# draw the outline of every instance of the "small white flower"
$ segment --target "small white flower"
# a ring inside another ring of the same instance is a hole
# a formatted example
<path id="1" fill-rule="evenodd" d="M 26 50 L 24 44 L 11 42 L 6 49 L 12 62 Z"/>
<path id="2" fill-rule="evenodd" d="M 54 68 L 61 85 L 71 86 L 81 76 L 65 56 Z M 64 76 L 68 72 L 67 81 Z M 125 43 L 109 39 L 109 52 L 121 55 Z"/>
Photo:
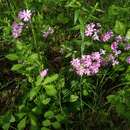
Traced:
<path id="1" fill-rule="evenodd" d="M 105 55 L 106 51 L 107 50 L 101 49 L 100 48 L 100 53 L 101 55 Z"/>

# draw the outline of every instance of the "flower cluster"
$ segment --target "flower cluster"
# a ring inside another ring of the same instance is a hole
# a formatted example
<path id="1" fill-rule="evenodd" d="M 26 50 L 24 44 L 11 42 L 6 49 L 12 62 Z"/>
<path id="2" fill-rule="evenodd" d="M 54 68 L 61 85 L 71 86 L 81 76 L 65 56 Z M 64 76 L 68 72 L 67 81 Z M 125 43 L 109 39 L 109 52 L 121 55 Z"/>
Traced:
<path id="1" fill-rule="evenodd" d="M 110 40 L 112 38 L 113 34 L 113 32 L 111 31 L 109 31 L 101 35 L 101 38 L 100 38 L 102 42 L 106 42 Z"/>
<path id="2" fill-rule="evenodd" d="M 111 63 L 114 66 L 118 64 L 119 64 L 118 57 L 122 52 L 119 48 L 119 46 L 124 40 L 125 39 L 121 36 L 120 35 L 116 36 L 114 34 L 112 31 L 105 32 L 104 34 L 101 34 L 100 30 L 101 26 L 99 23 L 91 23 L 87 25 L 86 24 L 85 31 L 85 36 L 90 37 L 94 40 L 97 40 L 101 42 L 108 42 L 109 40 L 113 40 L 110 46 L 110 47 L 112 51 L 107 53 L 106 54 L 106 50 L 100 48 L 100 52 L 93 52 L 92 54 L 88 55 L 84 55 L 80 58 L 73 59 L 71 62 L 71 64 L 78 75 L 82 76 L 83 75 L 93 75 L 99 72 L 100 67 L 106 65 L 107 63 Z M 126 50 L 130 50 L 130 44 L 126 44 L 125 49 Z M 126 60 L 127 63 L 130 64 L 130 55 Z"/>
<path id="3" fill-rule="evenodd" d="M 98 31 L 99 33 L 101 25 L 98 23 L 91 23 L 87 25 L 86 24 L 85 32 L 85 36 L 91 37 L 95 40 L 99 40 Z"/>
<path id="4" fill-rule="evenodd" d="M 46 38 L 51 34 L 55 33 L 54 32 L 53 28 L 49 27 L 47 31 L 43 32 L 43 37 Z"/>
<path id="5" fill-rule="evenodd" d="M 108 58 L 108 62 L 109 60 L 112 64 L 114 66 L 119 64 L 119 62 L 113 54 L 109 54 Z"/>
<path id="6" fill-rule="evenodd" d="M 12 25 L 12 34 L 14 38 L 16 38 L 20 36 L 23 28 L 23 23 L 19 23 L 19 24 L 14 21 Z"/>
<path id="7" fill-rule="evenodd" d="M 83 76 L 81 75 L 86 75 L 90 76 L 88 75 L 93 75 L 97 73 L 98 73 L 99 70 L 101 66 L 101 62 L 102 60 L 101 56 L 99 52 L 93 52 L 92 54 L 88 55 L 83 55 L 80 59 L 78 58 L 72 60 L 71 63 L 71 64 L 78 75 Z"/>
<path id="8" fill-rule="evenodd" d="M 26 22 L 30 20 L 31 19 L 31 15 L 32 15 L 31 11 L 27 9 L 27 10 L 20 11 L 18 15 L 18 19 L 21 20 L 18 24 L 15 20 L 13 23 L 12 26 L 12 35 L 14 38 L 18 38 L 21 34 L 24 26 L 24 23 L 22 22 Z"/>

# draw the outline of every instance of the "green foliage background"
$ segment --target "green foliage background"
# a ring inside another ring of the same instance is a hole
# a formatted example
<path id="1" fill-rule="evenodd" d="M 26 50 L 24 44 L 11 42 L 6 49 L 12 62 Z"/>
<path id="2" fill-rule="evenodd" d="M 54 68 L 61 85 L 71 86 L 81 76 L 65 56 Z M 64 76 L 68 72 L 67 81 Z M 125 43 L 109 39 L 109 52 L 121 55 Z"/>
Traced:
<path id="1" fill-rule="evenodd" d="M 0 0 L 0 77 L 0 129 L 7 130 L 59 130 L 102 130 L 100 129 L 109 130 L 121 130 L 123 129 L 128 130 L 130 127 L 130 105 L 129 101 L 130 97 L 130 92 L 129 88 L 130 84 L 130 66 L 126 65 L 123 61 L 124 58 L 130 54 L 127 53 L 123 54 L 120 59 L 123 62 L 115 68 L 109 67 L 101 70 L 97 75 L 90 77 L 85 76 L 81 77 L 77 76 L 72 70 L 70 63 L 71 59 L 93 51 L 98 51 L 101 47 L 109 51 L 108 45 L 100 45 L 85 37 L 84 34 L 84 29 L 86 24 L 92 22 L 98 22 L 102 24 L 103 28 L 102 33 L 110 29 L 114 31 L 117 34 L 129 37 L 130 21 L 130 0 L 50 0 L 22 0 L 24 1 L 16 0 Z M 17 39 L 14 39 L 11 34 L 12 26 L 13 21 L 16 19 L 18 12 L 22 9 L 32 9 L 33 15 L 31 22 L 27 23 L 21 37 Z M 42 34 L 50 26 L 54 28 L 54 34 L 46 39 L 42 38 Z M 41 78 L 38 73 L 44 68 L 49 68 L 49 73 L 46 78 Z"/>

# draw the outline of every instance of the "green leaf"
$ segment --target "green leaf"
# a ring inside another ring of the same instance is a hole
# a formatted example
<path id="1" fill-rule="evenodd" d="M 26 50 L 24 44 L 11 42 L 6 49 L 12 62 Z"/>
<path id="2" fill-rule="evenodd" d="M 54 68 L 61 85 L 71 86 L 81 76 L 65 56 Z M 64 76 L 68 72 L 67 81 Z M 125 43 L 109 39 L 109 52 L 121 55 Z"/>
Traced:
<path id="1" fill-rule="evenodd" d="M 109 103 L 113 103 L 114 99 L 115 99 L 115 95 L 111 95 L 107 96 L 107 99 Z"/>
<path id="2" fill-rule="evenodd" d="M 37 106 L 33 108 L 32 111 L 33 113 L 37 114 L 41 114 L 42 113 L 42 109 L 39 107 Z"/>
<path id="3" fill-rule="evenodd" d="M 15 118 L 12 114 L 11 117 L 10 122 L 15 122 Z"/>
<path id="4" fill-rule="evenodd" d="M 77 95 L 71 95 L 70 98 L 70 102 L 74 102 L 77 101 L 78 97 Z"/>
<path id="5" fill-rule="evenodd" d="M 40 86 L 42 84 L 43 78 L 39 76 L 38 75 L 37 80 L 35 83 L 36 86 Z"/>
<path id="6" fill-rule="evenodd" d="M 60 114 L 56 115 L 57 122 L 58 120 L 59 122 L 64 120 L 65 118 L 66 117 L 62 114 Z"/>
<path id="7" fill-rule="evenodd" d="M 59 122 L 53 122 L 52 125 L 55 129 L 57 129 L 61 128 L 61 126 Z"/>
<path id="8" fill-rule="evenodd" d="M 76 10 L 74 14 L 74 23 L 75 25 L 80 14 L 80 10 Z"/>
<path id="9" fill-rule="evenodd" d="M 15 118 L 12 114 L 11 112 L 8 112 L 4 114 L 5 115 L 0 117 L 2 119 L 0 119 L 2 124 L 2 128 L 5 130 L 8 130 L 10 126 L 11 123 L 14 122 L 15 122 Z M 1 124 L 0 123 L 0 125 L 1 125 Z"/>
<path id="10" fill-rule="evenodd" d="M 47 95 L 52 96 L 56 96 L 57 92 L 54 85 L 49 85 L 45 86 L 45 88 Z"/>
<path id="11" fill-rule="evenodd" d="M 38 87 L 31 88 L 33 89 L 30 91 L 30 95 L 28 96 L 30 96 L 30 100 L 32 100 L 39 92 L 41 88 L 39 85 Z"/>
<path id="12" fill-rule="evenodd" d="M 23 130 L 26 126 L 26 121 L 27 117 L 25 117 L 19 122 L 17 128 L 18 126 L 18 130 Z"/>
<path id="13" fill-rule="evenodd" d="M 126 39 L 130 40 L 130 30 L 129 28 L 126 34 Z"/>
<path id="14" fill-rule="evenodd" d="M 33 126 L 37 126 L 38 124 L 38 122 L 36 116 L 35 116 L 31 114 L 30 117 L 32 127 Z"/>
<path id="15" fill-rule="evenodd" d="M 38 58 L 39 60 L 38 55 L 37 53 L 34 53 L 30 55 L 27 60 L 28 62 L 34 64 L 34 63 L 38 63 Z"/>
<path id="16" fill-rule="evenodd" d="M 4 123 L 2 127 L 4 130 L 8 130 L 10 126 L 10 122 L 8 123 Z"/>
<path id="17" fill-rule="evenodd" d="M 47 84 L 51 83 L 58 79 L 58 74 L 55 74 L 51 76 L 45 78 L 43 85 L 44 83 L 44 85 Z"/>
<path id="18" fill-rule="evenodd" d="M 49 128 L 43 127 L 42 126 L 41 130 L 51 130 Z"/>
<path id="19" fill-rule="evenodd" d="M 28 48 L 24 45 L 26 44 L 24 44 L 19 41 L 17 41 L 16 46 L 16 48 L 20 50 L 26 49 Z"/>
<path id="20" fill-rule="evenodd" d="M 59 15 L 58 13 L 57 20 L 58 22 L 64 24 L 68 23 L 69 22 L 69 18 L 63 15 L 65 14 L 61 13 Z"/>
<path id="21" fill-rule="evenodd" d="M 44 116 L 45 118 L 49 118 L 49 119 L 53 117 L 54 115 L 53 111 L 48 111 L 46 112 L 45 112 Z"/>
<path id="22" fill-rule="evenodd" d="M 45 98 L 47 99 L 43 99 L 42 103 L 45 105 L 47 105 L 50 101 L 52 99 L 49 98 Z"/>
<path id="23" fill-rule="evenodd" d="M 84 96 L 88 96 L 89 94 L 87 90 L 83 90 L 83 94 Z"/>
<path id="24" fill-rule="evenodd" d="M 13 53 L 15 54 L 10 54 L 6 55 L 6 58 L 12 61 L 18 60 L 20 58 L 16 55 L 18 54 Z"/>
<path id="25" fill-rule="evenodd" d="M 125 24 L 117 20 L 115 24 L 114 31 L 118 34 L 124 35 L 126 31 L 126 27 Z"/>
<path id="26" fill-rule="evenodd" d="M 14 66 L 10 69 L 13 71 L 17 71 L 19 70 L 24 66 L 22 64 L 17 64 L 13 65 Z"/>
<path id="27" fill-rule="evenodd" d="M 42 122 L 43 126 L 50 126 L 51 124 L 50 120 L 45 120 Z"/>
<path id="28" fill-rule="evenodd" d="M 15 115 L 19 118 L 17 119 L 21 119 L 27 114 L 25 113 L 20 112 L 22 113 L 18 113 Z"/>

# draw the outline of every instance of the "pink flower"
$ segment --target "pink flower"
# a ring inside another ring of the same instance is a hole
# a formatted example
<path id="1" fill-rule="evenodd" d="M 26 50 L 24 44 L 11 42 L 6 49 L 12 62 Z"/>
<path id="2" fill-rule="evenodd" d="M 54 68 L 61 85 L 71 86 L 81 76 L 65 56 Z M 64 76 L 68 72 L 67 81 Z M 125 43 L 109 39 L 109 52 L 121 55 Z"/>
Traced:
<path id="1" fill-rule="evenodd" d="M 123 37 L 120 35 L 119 35 L 115 37 L 116 42 L 120 43 L 121 42 L 123 41 Z"/>
<path id="2" fill-rule="evenodd" d="M 74 59 L 71 61 L 71 65 L 75 67 L 76 68 L 78 68 L 80 65 L 80 61 L 77 57 L 76 59 Z"/>
<path id="3" fill-rule="evenodd" d="M 55 33 L 54 32 L 54 29 L 50 27 L 49 27 L 47 31 L 43 32 L 43 37 L 46 38 L 51 34 Z"/>
<path id="4" fill-rule="evenodd" d="M 119 61 L 115 60 L 113 60 L 112 63 L 113 67 L 114 66 L 119 64 Z"/>
<path id="5" fill-rule="evenodd" d="M 130 64 L 130 56 L 128 56 L 126 60 L 127 63 Z"/>
<path id="6" fill-rule="evenodd" d="M 115 60 L 115 56 L 114 58 L 113 54 L 110 54 L 108 57 L 109 62 L 110 61 Z"/>
<path id="7" fill-rule="evenodd" d="M 120 55 L 122 53 L 121 50 L 116 50 L 114 51 L 115 55 L 116 56 Z"/>
<path id="8" fill-rule="evenodd" d="M 111 45 L 111 49 L 114 51 L 117 50 L 118 46 L 118 43 L 117 42 L 113 42 Z"/>
<path id="9" fill-rule="evenodd" d="M 109 56 L 109 60 L 112 64 L 114 66 L 119 64 L 119 61 L 115 59 L 117 58 L 111 54 Z"/>
<path id="10" fill-rule="evenodd" d="M 78 67 L 80 68 L 76 68 L 76 73 L 81 76 L 83 76 L 85 69 L 82 65 L 80 66 Z"/>
<path id="11" fill-rule="evenodd" d="M 95 24 L 93 23 L 91 23 L 87 25 L 85 31 L 85 36 L 92 36 L 95 31 L 96 31 L 95 26 Z"/>
<path id="12" fill-rule="evenodd" d="M 114 32 L 111 31 L 107 32 L 103 34 L 102 33 L 101 39 L 103 42 L 107 42 L 108 41 L 112 38 L 113 34 L 113 33 Z"/>
<path id="13" fill-rule="evenodd" d="M 48 69 L 44 69 L 44 70 L 40 72 L 40 75 L 43 79 L 48 73 Z"/>
<path id="14" fill-rule="evenodd" d="M 83 55 L 80 61 L 81 61 L 81 63 L 85 65 L 87 67 L 88 67 L 92 64 L 92 60 L 90 55 Z"/>
<path id="15" fill-rule="evenodd" d="M 83 55 L 80 59 L 78 58 L 74 59 L 71 61 L 71 65 L 72 65 L 74 70 L 75 70 L 77 74 L 81 76 L 84 75 L 92 75 L 96 74 L 99 70 L 99 69 L 101 66 L 101 60 L 102 62 L 101 56 L 99 52 L 93 52 L 92 54 L 88 55 Z"/>
<path id="16" fill-rule="evenodd" d="M 99 52 L 93 52 L 91 55 L 93 60 L 99 60 L 100 58 L 101 57 Z"/>
<path id="17" fill-rule="evenodd" d="M 23 25 L 24 27 L 23 23 L 17 23 L 14 21 L 12 25 L 12 35 L 14 38 L 18 38 L 21 34 L 23 29 Z"/>
<path id="18" fill-rule="evenodd" d="M 27 10 L 29 9 L 21 11 L 20 11 L 18 15 L 18 17 L 19 19 L 24 21 L 25 22 L 29 21 L 31 18 L 31 14 L 32 16 L 31 10 Z"/>

